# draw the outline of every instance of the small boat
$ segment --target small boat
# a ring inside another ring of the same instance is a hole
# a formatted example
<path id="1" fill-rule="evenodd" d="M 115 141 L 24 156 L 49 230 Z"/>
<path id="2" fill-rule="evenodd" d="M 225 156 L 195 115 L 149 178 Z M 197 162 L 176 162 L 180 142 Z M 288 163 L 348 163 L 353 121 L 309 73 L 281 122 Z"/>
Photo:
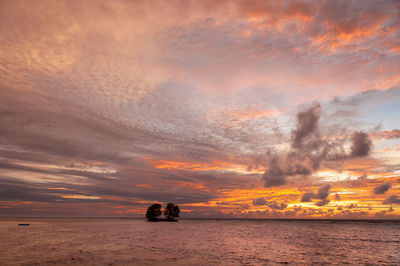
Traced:
<path id="1" fill-rule="evenodd" d="M 18 226 L 30 226 L 30 224 L 28 223 L 23 224 L 25 223 L 20 223 L 22 224 L 18 224 Z"/>

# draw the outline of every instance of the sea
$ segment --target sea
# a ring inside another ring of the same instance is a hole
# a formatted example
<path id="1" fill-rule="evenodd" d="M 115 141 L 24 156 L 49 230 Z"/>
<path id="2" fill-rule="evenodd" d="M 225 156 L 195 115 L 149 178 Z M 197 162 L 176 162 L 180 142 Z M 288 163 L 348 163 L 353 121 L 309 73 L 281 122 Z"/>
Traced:
<path id="1" fill-rule="evenodd" d="M 279 265 L 283 264 L 302 265 L 400 265 L 400 221 L 345 221 L 323 220 L 182 220 L 178 222 L 147 222 L 142 219 L 53 218 L 1 218 L 0 223 L 0 265 Z M 19 223 L 29 223 L 29 226 L 18 226 Z"/>

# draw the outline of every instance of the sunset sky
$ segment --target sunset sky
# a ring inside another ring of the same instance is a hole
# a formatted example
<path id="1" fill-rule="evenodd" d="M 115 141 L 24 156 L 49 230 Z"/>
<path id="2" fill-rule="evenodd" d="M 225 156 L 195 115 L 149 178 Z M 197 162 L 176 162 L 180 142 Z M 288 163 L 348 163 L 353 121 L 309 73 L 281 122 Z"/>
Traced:
<path id="1" fill-rule="evenodd" d="M 21 1 L 0 1 L 0 216 L 94 216 L 143 217 L 148 204 L 173 202 L 181 207 L 182 217 L 243 218 L 400 218 L 400 1 L 221 1 Z"/>

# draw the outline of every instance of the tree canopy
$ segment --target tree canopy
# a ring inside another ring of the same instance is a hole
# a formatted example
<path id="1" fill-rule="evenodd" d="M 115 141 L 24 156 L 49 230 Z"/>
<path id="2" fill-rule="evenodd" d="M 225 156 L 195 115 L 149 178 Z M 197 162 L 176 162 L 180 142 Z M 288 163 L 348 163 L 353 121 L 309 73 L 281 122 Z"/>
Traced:
<path id="1" fill-rule="evenodd" d="M 178 206 L 173 203 L 168 203 L 166 207 L 165 206 L 164 215 L 165 215 L 167 220 L 173 220 L 176 218 L 174 217 L 179 217 L 180 209 Z"/>
<path id="2" fill-rule="evenodd" d="M 159 217 L 162 213 L 161 209 L 162 205 L 156 203 L 147 208 L 146 217 L 148 221 L 176 221 L 174 218 L 179 217 L 180 209 L 178 206 L 173 203 L 168 203 L 164 209 L 164 213 L 165 219 L 160 219 Z"/>
<path id="3" fill-rule="evenodd" d="M 159 219 L 159 217 L 162 213 L 161 209 L 161 205 L 159 204 L 152 204 L 151 206 L 147 208 L 146 217 L 148 220 L 149 221 L 158 221 Z"/>

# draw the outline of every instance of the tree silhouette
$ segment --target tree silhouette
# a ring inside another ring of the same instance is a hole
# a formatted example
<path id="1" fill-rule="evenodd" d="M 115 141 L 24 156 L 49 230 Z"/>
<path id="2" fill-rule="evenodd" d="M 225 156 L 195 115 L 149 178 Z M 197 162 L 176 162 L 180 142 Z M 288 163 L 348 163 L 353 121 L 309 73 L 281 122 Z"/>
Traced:
<path id="1" fill-rule="evenodd" d="M 171 221 L 175 220 L 175 217 L 179 217 L 180 209 L 178 206 L 173 203 L 168 203 L 166 207 L 165 206 L 164 215 L 165 215 L 167 220 Z"/>
<path id="2" fill-rule="evenodd" d="M 161 205 L 159 204 L 154 204 L 149 207 L 148 208 L 146 213 L 146 217 L 148 221 L 159 221 L 159 218 L 158 218 L 162 213 L 161 209 Z"/>

